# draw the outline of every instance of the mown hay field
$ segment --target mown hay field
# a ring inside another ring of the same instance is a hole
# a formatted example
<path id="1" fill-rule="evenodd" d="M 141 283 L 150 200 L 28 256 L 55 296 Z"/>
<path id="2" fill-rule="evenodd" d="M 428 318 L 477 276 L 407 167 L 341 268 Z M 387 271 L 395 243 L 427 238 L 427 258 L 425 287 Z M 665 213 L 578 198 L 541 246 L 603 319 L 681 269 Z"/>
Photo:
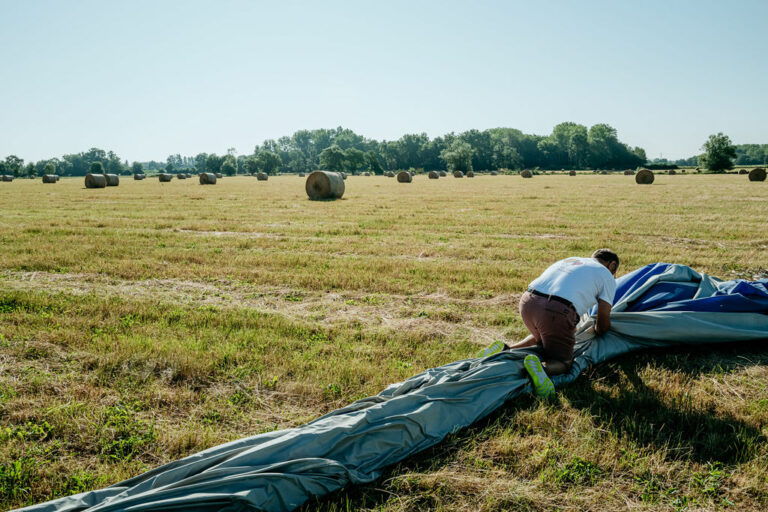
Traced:
<path id="1" fill-rule="evenodd" d="M 200 186 L 196 180 L 121 180 L 119 187 L 84 189 L 82 177 L 51 184 L 22 180 L 0 184 L 0 508 L 5 509 L 104 486 L 207 447 L 260 432 L 294 426 L 434 366 L 470 356 L 495 339 L 516 340 L 526 334 L 517 314 L 517 300 L 529 282 L 554 260 L 610 246 L 623 258 L 619 274 L 656 261 L 682 263 L 723 278 L 768 277 L 768 185 L 736 175 L 657 175 L 652 186 L 638 186 L 631 175 L 478 176 L 473 180 L 417 176 L 409 184 L 383 177 L 349 177 L 342 201 L 309 202 L 299 176 L 223 178 L 214 186 Z M 589 371 L 550 405 L 523 396 L 478 425 L 455 434 L 433 449 L 389 469 L 381 480 L 308 504 L 306 510 L 565 510 L 726 508 L 764 510 L 768 505 L 768 347 L 760 343 L 689 351 L 672 350 L 627 356 Z"/>

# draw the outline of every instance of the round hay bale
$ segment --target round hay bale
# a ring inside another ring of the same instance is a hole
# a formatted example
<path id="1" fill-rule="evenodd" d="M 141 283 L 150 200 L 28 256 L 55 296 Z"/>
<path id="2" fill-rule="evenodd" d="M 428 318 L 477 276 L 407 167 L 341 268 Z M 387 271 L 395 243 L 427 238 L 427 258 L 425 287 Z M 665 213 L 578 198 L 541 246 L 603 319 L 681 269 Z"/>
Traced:
<path id="1" fill-rule="evenodd" d="M 629 169 L 628 169 L 624 171 L 624 175 L 633 175 L 636 173 L 633 170 Z"/>
<path id="2" fill-rule="evenodd" d="M 470 170 L 471 171 L 467 171 L 466 176 L 468 178 L 473 178 L 474 176 L 474 172 Z"/>
<path id="3" fill-rule="evenodd" d="M 86 188 L 105 188 L 107 185 L 107 176 L 103 174 L 96 174 L 88 173 L 85 177 L 85 184 Z"/>
<path id="4" fill-rule="evenodd" d="M 498 174 L 498 172 L 494 170 L 495 171 L 491 171 L 490 174 L 492 176 L 497 176 Z"/>
<path id="5" fill-rule="evenodd" d="M 672 169 L 668 170 L 668 175 L 677 175 L 676 170 Z"/>
<path id="6" fill-rule="evenodd" d="M 173 176 L 172 174 L 164 173 L 158 175 L 158 178 L 160 182 L 169 182 L 172 180 Z"/>
<path id="7" fill-rule="evenodd" d="M 366 172 L 362 175 L 367 176 L 371 176 L 371 173 L 370 172 Z"/>
<path id="8" fill-rule="evenodd" d="M 257 180 L 260 181 L 266 181 L 268 180 L 268 176 L 266 173 L 260 172 L 256 175 Z"/>
<path id="9" fill-rule="evenodd" d="M 739 175 L 745 175 L 749 173 L 750 172 L 745 169 L 740 169 L 738 172 Z"/>
<path id="10" fill-rule="evenodd" d="M 177 173 L 176 178 L 180 180 L 186 179 L 186 175 L 184 174 L 178 174 Z"/>
<path id="11" fill-rule="evenodd" d="M 119 176 L 115 174 L 106 174 L 107 186 L 109 187 L 118 186 L 119 184 Z"/>
<path id="12" fill-rule="evenodd" d="M 214 173 L 216 178 L 219 179 L 223 178 L 223 177 L 222 173 Z"/>
<path id="13" fill-rule="evenodd" d="M 602 170 L 598 173 L 601 175 L 607 175 L 608 173 L 608 171 L 604 170 Z"/>
<path id="14" fill-rule="evenodd" d="M 45 183 L 55 183 L 59 180 L 57 180 L 57 175 L 50 174 L 46 174 L 42 176 L 42 182 Z"/>
<path id="15" fill-rule="evenodd" d="M 749 172 L 748 177 L 749 181 L 754 182 L 761 182 L 766 180 L 766 169 L 762 168 L 754 168 Z"/>
<path id="16" fill-rule="evenodd" d="M 523 178 L 532 178 L 533 175 L 531 171 L 526 169 L 520 172 L 520 176 Z"/>
<path id="17" fill-rule="evenodd" d="M 7 182 L 12 182 L 14 178 L 14 176 L 10 175 L 4 175 L 0 176 L 0 181 Z"/>
<path id="18" fill-rule="evenodd" d="M 144 180 L 146 177 L 146 175 L 142 173 L 137 173 L 133 175 L 134 180 Z"/>
<path id="19" fill-rule="evenodd" d="M 453 173 L 454 178 L 462 178 L 464 177 L 464 173 L 461 171 L 455 170 Z"/>
<path id="20" fill-rule="evenodd" d="M 440 177 L 446 177 L 447 175 L 446 171 L 440 171 L 439 173 Z"/>
<path id="21" fill-rule="evenodd" d="M 654 174 L 651 170 L 647 169 L 640 169 L 635 175 L 635 180 L 637 184 L 645 184 L 649 185 L 653 183 L 654 179 L 655 179 Z"/>
<path id="22" fill-rule="evenodd" d="M 569 176 L 576 176 L 576 171 L 574 170 L 570 170 L 569 172 Z"/>
<path id="23" fill-rule="evenodd" d="M 682 169 L 681 172 L 682 174 L 686 174 L 687 170 L 686 172 L 686 169 Z"/>
<path id="24" fill-rule="evenodd" d="M 400 171 L 397 175 L 397 181 L 400 183 L 411 183 L 413 177 L 409 172 L 405 171 Z"/>
<path id="25" fill-rule="evenodd" d="M 217 176 L 213 173 L 199 173 L 199 183 L 202 185 L 215 185 L 217 181 Z"/>
<path id="26" fill-rule="evenodd" d="M 391 178 L 395 176 L 394 172 L 390 171 L 387 171 L 383 174 L 387 177 Z"/>
<path id="27" fill-rule="evenodd" d="M 430 171 L 428 174 L 428 178 L 431 179 L 438 179 L 439 177 L 439 173 L 435 171 Z"/>
<path id="28" fill-rule="evenodd" d="M 301 177 L 305 177 L 305 173 L 301 172 L 297 174 L 299 175 L 297 176 Z"/>
<path id="29" fill-rule="evenodd" d="M 344 180 L 341 173 L 330 172 L 326 171 L 314 171 L 306 178 L 305 189 L 310 200 L 329 200 L 340 199 L 343 195 L 345 191 L 345 187 Z"/>

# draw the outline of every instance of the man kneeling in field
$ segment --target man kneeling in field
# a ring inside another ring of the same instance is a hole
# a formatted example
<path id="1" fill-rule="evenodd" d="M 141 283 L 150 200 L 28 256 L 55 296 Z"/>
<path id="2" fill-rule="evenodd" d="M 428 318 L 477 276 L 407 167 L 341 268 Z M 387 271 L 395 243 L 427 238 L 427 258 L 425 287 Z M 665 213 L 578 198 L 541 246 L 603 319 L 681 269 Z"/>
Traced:
<path id="1" fill-rule="evenodd" d="M 510 349 L 540 345 L 543 355 L 543 362 L 535 355 L 528 355 L 524 362 L 526 369 L 531 376 L 537 396 L 547 397 L 554 394 L 554 386 L 548 376 L 568 372 L 572 364 L 575 340 L 575 330 L 581 316 L 597 303 L 597 317 L 594 334 L 606 333 L 610 327 L 610 314 L 616 289 L 614 276 L 619 266 L 619 257 L 610 249 L 598 249 L 590 258 L 572 257 L 558 261 L 545 270 L 543 274 L 532 282 L 521 298 L 519 308 L 522 319 L 531 334 L 518 343 L 511 345 Z"/>

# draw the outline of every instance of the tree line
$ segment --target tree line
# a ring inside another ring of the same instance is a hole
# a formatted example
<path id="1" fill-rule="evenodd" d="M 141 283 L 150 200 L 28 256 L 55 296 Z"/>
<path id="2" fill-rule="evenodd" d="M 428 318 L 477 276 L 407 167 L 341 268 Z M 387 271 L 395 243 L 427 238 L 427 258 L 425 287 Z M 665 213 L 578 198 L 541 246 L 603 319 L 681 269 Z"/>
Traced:
<path id="1" fill-rule="evenodd" d="M 733 165 L 738 166 L 744 166 L 759 165 L 764 166 L 768 165 L 768 144 L 741 144 L 737 145 L 733 145 L 734 150 Z M 661 158 L 654 159 L 649 163 L 656 164 L 672 164 L 680 166 L 696 166 L 703 165 L 706 158 L 705 153 L 684 159 L 672 160 Z"/>
<path id="2" fill-rule="evenodd" d="M 450 133 L 433 139 L 424 134 L 407 134 L 393 141 L 369 139 L 346 128 L 299 130 L 292 135 L 268 140 L 256 145 L 252 154 L 238 156 L 233 147 L 223 155 L 200 153 L 194 156 L 169 155 L 165 162 L 134 162 L 130 165 L 111 151 L 93 148 L 83 152 L 25 164 L 23 159 L 11 154 L 0 162 L 0 174 L 11 174 L 15 176 L 38 176 L 44 173 L 77 176 L 82 176 L 90 172 L 90 163 L 99 162 L 107 173 L 126 174 L 141 172 L 219 172 L 229 175 L 260 172 L 271 174 L 282 172 L 303 173 L 320 168 L 339 171 L 369 171 L 379 174 L 387 170 L 405 169 L 442 170 L 487 170 L 535 168 L 558 169 L 617 169 L 634 168 L 647 162 L 643 148 L 629 146 L 619 141 L 616 130 L 608 124 L 597 124 L 589 128 L 576 123 L 567 122 L 556 125 L 548 136 L 528 134 L 514 128 L 495 128 L 481 131 L 473 129 L 459 134 Z"/>

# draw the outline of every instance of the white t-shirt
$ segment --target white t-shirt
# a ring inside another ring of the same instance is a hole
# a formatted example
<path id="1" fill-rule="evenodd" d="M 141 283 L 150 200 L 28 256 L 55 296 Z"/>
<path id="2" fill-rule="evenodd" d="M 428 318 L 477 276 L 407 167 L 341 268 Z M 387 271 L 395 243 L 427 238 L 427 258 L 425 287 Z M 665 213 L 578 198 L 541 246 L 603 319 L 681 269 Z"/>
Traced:
<path id="1" fill-rule="evenodd" d="M 612 305 L 616 289 L 616 282 L 610 271 L 595 259 L 591 258 L 572 257 L 558 261 L 545 270 L 541 276 L 529 284 L 529 288 L 548 295 L 554 295 L 569 300 L 574 306 L 577 312 L 581 316 L 597 303 L 598 299 L 603 300 Z"/>

